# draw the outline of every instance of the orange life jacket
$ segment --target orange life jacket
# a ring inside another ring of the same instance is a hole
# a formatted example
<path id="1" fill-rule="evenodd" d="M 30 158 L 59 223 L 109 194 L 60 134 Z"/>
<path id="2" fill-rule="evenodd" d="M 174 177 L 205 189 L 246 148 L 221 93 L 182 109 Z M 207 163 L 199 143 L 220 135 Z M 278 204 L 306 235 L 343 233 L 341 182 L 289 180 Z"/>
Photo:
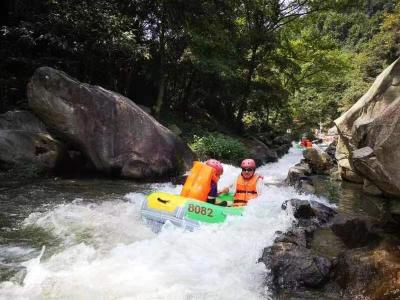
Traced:
<path id="1" fill-rule="evenodd" d="M 242 206 L 247 205 L 247 202 L 252 199 L 256 198 L 258 196 L 257 191 L 257 180 L 263 177 L 257 174 L 255 174 L 249 179 L 245 179 L 241 174 L 237 181 L 236 186 L 236 192 L 234 196 L 234 206 Z"/>
<path id="2" fill-rule="evenodd" d="M 195 161 L 189 175 L 186 180 L 181 192 L 181 196 L 189 198 L 198 199 L 196 200 L 206 201 L 211 187 L 211 180 L 218 181 L 215 169 L 198 161 Z"/>
<path id="3" fill-rule="evenodd" d="M 311 141 L 307 141 L 306 146 L 308 148 L 312 148 L 313 146 L 312 147 L 312 142 Z"/>

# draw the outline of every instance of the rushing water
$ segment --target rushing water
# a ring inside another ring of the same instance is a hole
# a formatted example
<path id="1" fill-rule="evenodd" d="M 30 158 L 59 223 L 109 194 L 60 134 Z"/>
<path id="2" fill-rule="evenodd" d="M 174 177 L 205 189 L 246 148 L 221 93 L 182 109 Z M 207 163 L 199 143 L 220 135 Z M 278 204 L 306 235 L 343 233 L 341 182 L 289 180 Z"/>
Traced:
<path id="1" fill-rule="evenodd" d="M 264 280 L 268 273 L 263 264 L 257 262 L 265 246 L 272 245 L 276 230 L 284 230 L 292 223 L 292 216 L 281 210 L 282 201 L 295 197 L 305 199 L 317 197 L 298 195 L 292 188 L 278 184 L 286 178 L 288 168 L 300 160 L 301 152 L 291 149 L 289 153 L 277 162 L 263 166 L 258 169 L 268 183 L 264 194 L 258 201 L 252 201 L 243 217 L 232 217 L 222 224 L 214 225 L 204 225 L 192 233 L 167 223 L 159 234 L 155 234 L 140 218 L 140 206 L 146 194 L 153 190 L 158 190 L 179 193 L 181 188 L 170 183 L 160 184 L 135 184 L 129 181 L 85 180 L 49 180 L 23 184 L 15 182 L 0 183 L 1 225 L 0 244 L 0 299 L 255 299 L 268 298 L 270 293 L 264 286 Z M 220 186 L 230 185 L 241 170 L 225 164 L 225 171 L 220 182 Z"/>

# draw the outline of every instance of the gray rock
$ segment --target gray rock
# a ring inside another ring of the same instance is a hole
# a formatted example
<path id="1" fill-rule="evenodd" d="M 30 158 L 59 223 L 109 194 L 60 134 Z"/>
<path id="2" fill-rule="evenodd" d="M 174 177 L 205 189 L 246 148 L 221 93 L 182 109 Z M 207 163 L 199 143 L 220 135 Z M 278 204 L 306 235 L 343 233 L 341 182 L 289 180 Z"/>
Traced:
<path id="1" fill-rule="evenodd" d="M 281 241 L 276 243 L 271 247 L 265 249 L 260 260 L 271 270 L 273 287 L 279 292 L 289 290 L 295 290 L 305 288 L 318 288 L 323 286 L 329 279 L 330 271 L 332 267 L 331 261 L 327 258 L 318 254 L 314 251 L 298 245 L 295 243 Z"/>
<path id="2" fill-rule="evenodd" d="M 270 149 L 269 147 L 259 140 L 253 137 L 252 139 L 246 140 L 246 145 L 250 151 L 250 157 L 251 157 L 256 160 L 257 165 L 263 164 L 271 162 L 274 162 L 278 160 L 278 156 L 276 152 Z"/>
<path id="3" fill-rule="evenodd" d="M 307 163 L 302 162 L 297 164 L 289 169 L 287 178 L 285 179 L 286 183 L 290 185 L 295 186 L 303 179 L 308 176 L 311 175 L 312 171 L 310 167 Z"/>
<path id="4" fill-rule="evenodd" d="M 102 88 L 81 83 L 62 72 L 47 67 L 43 67 L 36 70 L 28 85 L 28 100 L 32 109 L 45 123 L 49 127 L 61 137 L 73 145 L 88 157 L 97 170 L 112 175 L 141 179 L 149 179 L 159 177 L 164 177 L 179 173 L 191 167 L 194 155 L 188 147 L 179 138 L 131 101 L 119 94 Z"/>
<path id="5" fill-rule="evenodd" d="M 333 163 L 336 163 L 336 159 L 335 154 L 336 152 L 337 140 L 334 140 L 333 142 L 329 144 L 329 145 L 325 151 L 326 155 L 327 153 L 331 159 Z"/>
<path id="6" fill-rule="evenodd" d="M 318 227 L 329 222 L 329 220 L 337 214 L 336 210 L 318 202 L 310 200 L 291 199 L 285 201 L 282 205 L 282 209 L 285 210 L 290 206 L 292 208 L 294 217 L 299 220 L 299 225 L 303 227 L 310 227 L 310 230 L 313 230 Z"/>
<path id="7" fill-rule="evenodd" d="M 0 162 L 5 169 L 13 168 L 17 166 L 22 166 L 28 168 L 33 167 L 39 171 L 48 171 L 54 168 L 62 152 L 62 148 L 58 142 L 48 133 L 43 123 L 33 115 L 26 111 L 13 111 L 0 115 Z"/>
<path id="8" fill-rule="evenodd" d="M 400 59 L 397 59 L 393 64 L 388 67 L 378 76 L 368 92 L 343 115 L 335 121 L 340 137 L 336 154 L 339 166 L 339 170 L 347 169 L 367 179 L 388 195 L 400 196 L 400 75 Z M 347 179 L 347 174 L 342 173 L 342 178 Z M 349 160 L 344 167 L 342 160 Z"/>
<path id="9" fill-rule="evenodd" d="M 313 185 L 311 180 L 302 180 L 300 183 L 299 189 L 306 194 L 314 194 L 316 190 L 315 191 L 315 187 Z"/>
<path id="10" fill-rule="evenodd" d="M 297 199 L 291 199 L 286 201 L 282 205 L 282 209 L 286 210 L 291 206 L 294 215 L 298 221 L 296 227 L 292 228 L 285 233 L 280 233 L 275 240 L 273 246 L 265 248 L 259 261 L 264 263 L 271 272 L 267 280 L 270 286 L 279 294 L 301 290 L 305 288 L 322 288 L 330 278 L 330 273 L 333 265 L 330 259 L 309 248 L 309 243 L 313 235 L 314 230 L 329 221 L 336 211 L 322 204 L 315 201 L 309 201 Z"/>
<path id="11" fill-rule="evenodd" d="M 383 193 L 377 186 L 367 179 L 364 179 L 363 190 L 365 193 L 376 196 L 382 196 L 383 194 Z"/>
<path id="12" fill-rule="evenodd" d="M 328 174 L 329 170 L 333 168 L 334 166 L 333 162 L 329 155 L 325 152 L 321 152 L 314 148 L 310 148 L 303 151 L 303 155 L 306 161 L 310 166 L 314 174 Z"/>
<path id="13" fill-rule="evenodd" d="M 399 241 L 394 241 L 388 240 L 381 243 L 378 247 L 371 249 L 360 248 L 347 251 L 338 257 L 333 272 L 333 278 L 345 292 L 343 296 L 350 299 L 370 299 L 379 300 L 400 299 L 400 284 L 399 277 L 400 265 L 399 261 L 400 253 L 399 246 Z"/>
<path id="14" fill-rule="evenodd" d="M 372 245 L 380 241 L 380 236 L 374 232 L 374 222 L 368 219 L 364 219 L 355 217 L 351 217 L 339 215 L 333 219 L 333 223 L 331 227 L 332 231 L 338 236 L 349 249 L 363 247 L 368 245 Z"/>

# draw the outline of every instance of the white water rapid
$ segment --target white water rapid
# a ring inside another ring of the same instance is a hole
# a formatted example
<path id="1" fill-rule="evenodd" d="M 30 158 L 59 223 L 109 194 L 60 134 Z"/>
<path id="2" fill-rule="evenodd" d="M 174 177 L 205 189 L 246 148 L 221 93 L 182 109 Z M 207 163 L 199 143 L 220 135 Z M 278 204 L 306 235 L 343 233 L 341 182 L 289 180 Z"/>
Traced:
<path id="1" fill-rule="evenodd" d="M 32 214 L 24 220 L 24 226 L 35 225 L 55 236 L 60 242 L 60 246 L 51 250 L 44 248 L 40 256 L 22 263 L 26 268 L 26 275 L 21 284 L 12 280 L 0 283 L 0 299 L 141 299 L 268 299 L 270 294 L 263 284 L 267 271 L 262 263 L 257 263 L 264 247 L 271 245 L 277 230 L 284 230 L 291 224 L 292 216 L 286 212 L 281 211 L 281 202 L 294 197 L 305 199 L 312 197 L 298 194 L 291 188 L 274 184 L 284 180 L 287 174 L 288 168 L 300 160 L 301 152 L 292 148 L 289 153 L 277 162 L 260 167 L 257 172 L 264 175 L 268 183 L 264 195 L 259 199 L 250 203 L 243 217 L 232 217 L 225 223 L 218 225 L 204 225 L 199 229 L 191 232 L 166 224 L 160 233 L 154 234 L 140 219 L 140 205 L 146 195 L 141 193 L 129 193 L 123 199 L 89 203 L 83 199 L 49 208 L 46 212 Z M 231 184 L 241 169 L 228 165 L 224 165 L 225 171 L 218 186 L 222 187 Z M 179 193 L 182 187 L 169 184 L 153 184 L 151 189 Z"/>

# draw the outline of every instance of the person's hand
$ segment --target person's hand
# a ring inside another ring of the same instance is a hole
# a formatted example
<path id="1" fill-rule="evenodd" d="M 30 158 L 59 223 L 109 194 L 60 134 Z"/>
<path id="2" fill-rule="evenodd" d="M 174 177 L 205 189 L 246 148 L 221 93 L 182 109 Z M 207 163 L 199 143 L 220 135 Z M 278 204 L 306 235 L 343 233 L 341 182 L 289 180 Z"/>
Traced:
<path id="1" fill-rule="evenodd" d="M 222 189 L 220 193 L 222 194 L 230 192 L 229 191 L 229 187 L 224 187 L 226 188 Z"/>

